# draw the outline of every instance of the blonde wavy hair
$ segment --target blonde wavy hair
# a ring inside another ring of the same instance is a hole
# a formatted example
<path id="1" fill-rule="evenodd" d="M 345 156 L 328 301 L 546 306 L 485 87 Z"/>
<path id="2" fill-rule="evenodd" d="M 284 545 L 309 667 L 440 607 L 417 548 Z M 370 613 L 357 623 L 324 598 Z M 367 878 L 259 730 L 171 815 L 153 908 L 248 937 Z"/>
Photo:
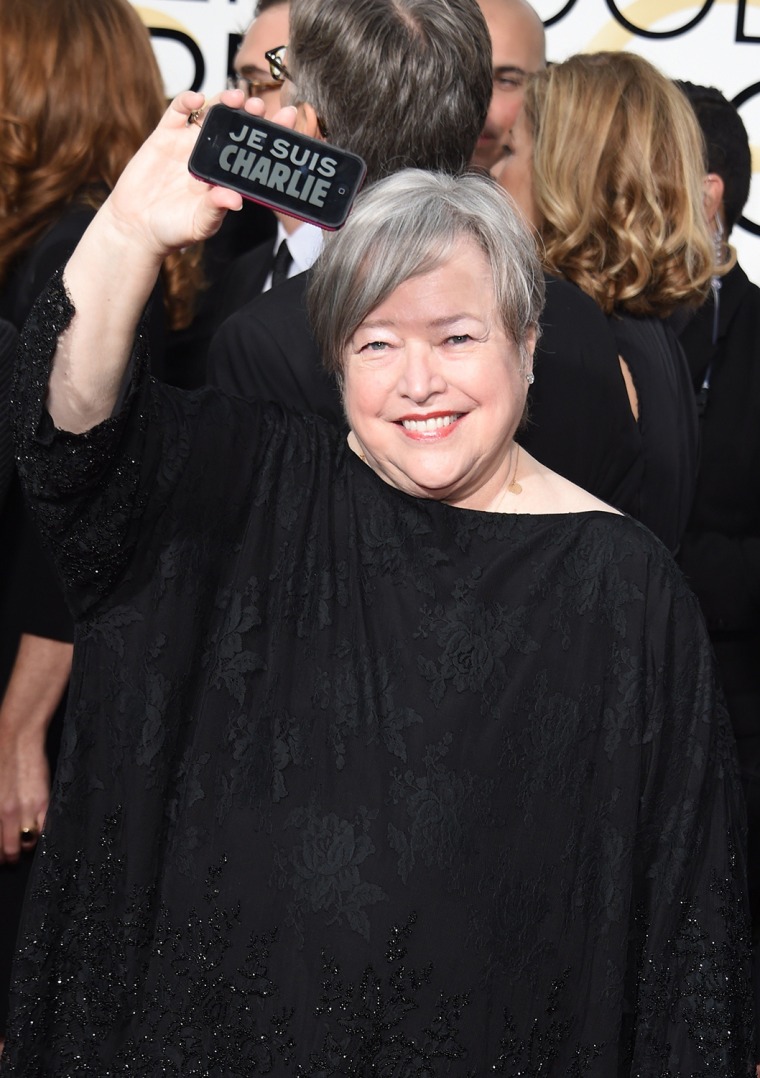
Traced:
<path id="1" fill-rule="evenodd" d="M 166 104 L 162 81 L 148 32 L 129 0 L 0 0 L 0 287 L 6 280 L 12 265 L 48 230 L 71 203 L 97 206 L 104 200 L 127 163 L 160 119 Z M 200 247 L 168 257 L 162 270 L 169 326 L 180 329 L 191 322 L 196 295 L 202 283 Z"/>
<path id="2" fill-rule="evenodd" d="M 692 109 L 679 89 L 646 60 L 628 51 L 576 55 L 537 74 L 526 88 L 524 106 L 533 134 L 533 193 L 549 270 L 578 284 L 607 314 L 617 309 L 637 315 L 667 316 L 679 306 L 699 304 L 706 293 L 713 265 L 713 251 L 703 208 L 704 149 L 701 133 Z"/>

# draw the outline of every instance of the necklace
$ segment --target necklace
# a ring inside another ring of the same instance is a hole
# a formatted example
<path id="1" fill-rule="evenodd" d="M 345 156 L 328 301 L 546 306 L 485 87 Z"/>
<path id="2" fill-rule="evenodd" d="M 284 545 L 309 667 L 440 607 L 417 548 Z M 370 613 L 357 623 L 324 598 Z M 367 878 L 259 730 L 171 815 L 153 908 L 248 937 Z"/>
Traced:
<path id="1" fill-rule="evenodd" d="M 522 493 L 522 485 L 516 481 L 516 477 L 518 465 L 520 447 L 518 443 L 515 443 L 515 460 L 511 480 L 507 487 L 508 492 L 515 495 Z"/>
<path id="2" fill-rule="evenodd" d="M 512 466 L 511 478 L 506 487 L 502 489 L 494 504 L 490 505 L 487 510 L 488 512 L 495 513 L 505 512 L 503 506 L 507 492 L 513 495 L 518 495 L 522 493 L 523 488 L 516 478 L 518 468 L 520 447 L 518 443 L 513 443 L 514 462 Z"/>

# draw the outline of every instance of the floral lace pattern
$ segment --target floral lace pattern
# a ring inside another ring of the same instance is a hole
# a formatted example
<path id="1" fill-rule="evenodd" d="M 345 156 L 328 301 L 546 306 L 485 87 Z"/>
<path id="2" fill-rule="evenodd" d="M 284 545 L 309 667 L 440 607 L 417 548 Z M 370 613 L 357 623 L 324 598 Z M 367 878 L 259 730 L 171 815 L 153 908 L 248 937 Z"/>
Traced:
<path id="1" fill-rule="evenodd" d="M 162 1075 L 435 1078 L 736 1077 L 750 1075 L 751 1033 L 739 799 L 730 740 L 697 607 L 663 548 L 634 522 L 610 514 L 498 517 L 415 500 L 385 485 L 321 423 L 203 390 L 188 396 L 147 379 L 139 343 L 126 404 L 111 420 L 79 438 L 54 431 L 42 412 L 49 358 L 72 311 L 59 285 L 52 286 L 29 326 L 15 393 L 21 466 L 30 496 L 58 561 L 77 617 L 77 645 L 64 742 L 19 951 L 3 1076 Z"/>

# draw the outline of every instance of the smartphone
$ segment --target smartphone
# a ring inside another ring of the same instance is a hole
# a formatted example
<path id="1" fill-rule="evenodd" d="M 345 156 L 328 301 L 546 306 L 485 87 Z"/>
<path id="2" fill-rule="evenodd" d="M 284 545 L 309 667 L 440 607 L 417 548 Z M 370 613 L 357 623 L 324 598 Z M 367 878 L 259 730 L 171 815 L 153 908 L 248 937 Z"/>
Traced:
<path id="1" fill-rule="evenodd" d="M 208 111 L 189 161 L 189 170 L 197 179 L 236 190 L 244 197 L 327 230 L 337 230 L 343 225 L 366 174 L 366 165 L 359 156 L 252 115 L 244 110 L 218 104 Z"/>

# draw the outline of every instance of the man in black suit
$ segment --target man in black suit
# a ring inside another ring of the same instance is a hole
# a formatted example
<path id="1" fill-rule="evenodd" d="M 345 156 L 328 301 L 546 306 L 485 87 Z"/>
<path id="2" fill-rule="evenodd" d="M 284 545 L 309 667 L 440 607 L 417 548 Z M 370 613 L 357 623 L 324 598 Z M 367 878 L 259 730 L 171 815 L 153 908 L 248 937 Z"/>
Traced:
<path id="1" fill-rule="evenodd" d="M 247 303 L 276 284 L 309 269 L 318 256 L 322 241 L 322 231 L 315 226 L 284 214 L 274 213 L 252 202 L 245 202 L 246 219 L 254 211 L 271 221 L 271 226 L 261 230 L 261 242 L 243 245 L 236 257 L 229 258 L 202 302 L 211 328 L 204 345 L 203 375 L 205 381 L 206 351 L 215 332 L 224 321 Z M 247 97 L 258 96 L 265 104 L 264 117 L 270 119 L 281 106 L 282 80 L 273 75 L 265 53 L 275 50 L 289 40 L 289 0 L 257 0 L 252 20 L 234 56 L 234 73 L 228 80 L 228 87 L 242 90 Z M 240 214 L 228 215 L 223 225 L 226 241 L 233 240 L 238 229 Z"/>
<path id="2" fill-rule="evenodd" d="M 263 241 L 231 262 L 221 283 L 216 300 L 218 324 L 253 298 L 276 284 L 310 268 L 321 250 L 322 232 L 315 226 L 285 214 L 275 213 L 276 230 Z M 281 92 L 285 82 L 273 74 L 266 55 L 269 50 L 276 50 L 289 40 L 289 0 L 257 0 L 253 17 L 234 58 L 234 75 L 229 81 L 230 85 L 243 91 L 247 97 L 256 96 L 262 99 L 265 105 L 264 117 L 270 119 L 281 106 Z"/>
<path id="3" fill-rule="evenodd" d="M 458 172 L 468 165 L 484 123 L 492 92 L 491 39 L 476 0 L 369 0 L 349 4 L 342 0 L 292 0 L 290 11 L 290 40 L 285 59 L 288 76 L 284 91 L 298 108 L 298 129 L 313 137 L 324 138 L 363 157 L 367 164 L 367 183 L 407 166 Z M 213 339 L 209 355 L 209 380 L 221 388 L 246 396 L 272 400 L 342 422 L 342 410 L 337 390 L 323 370 L 309 325 L 305 302 L 308 272 L 293 277 L 245 305 L 226 321 Z M 230 292 L 231 297 L 253 284 L 242 271 Z"/>

